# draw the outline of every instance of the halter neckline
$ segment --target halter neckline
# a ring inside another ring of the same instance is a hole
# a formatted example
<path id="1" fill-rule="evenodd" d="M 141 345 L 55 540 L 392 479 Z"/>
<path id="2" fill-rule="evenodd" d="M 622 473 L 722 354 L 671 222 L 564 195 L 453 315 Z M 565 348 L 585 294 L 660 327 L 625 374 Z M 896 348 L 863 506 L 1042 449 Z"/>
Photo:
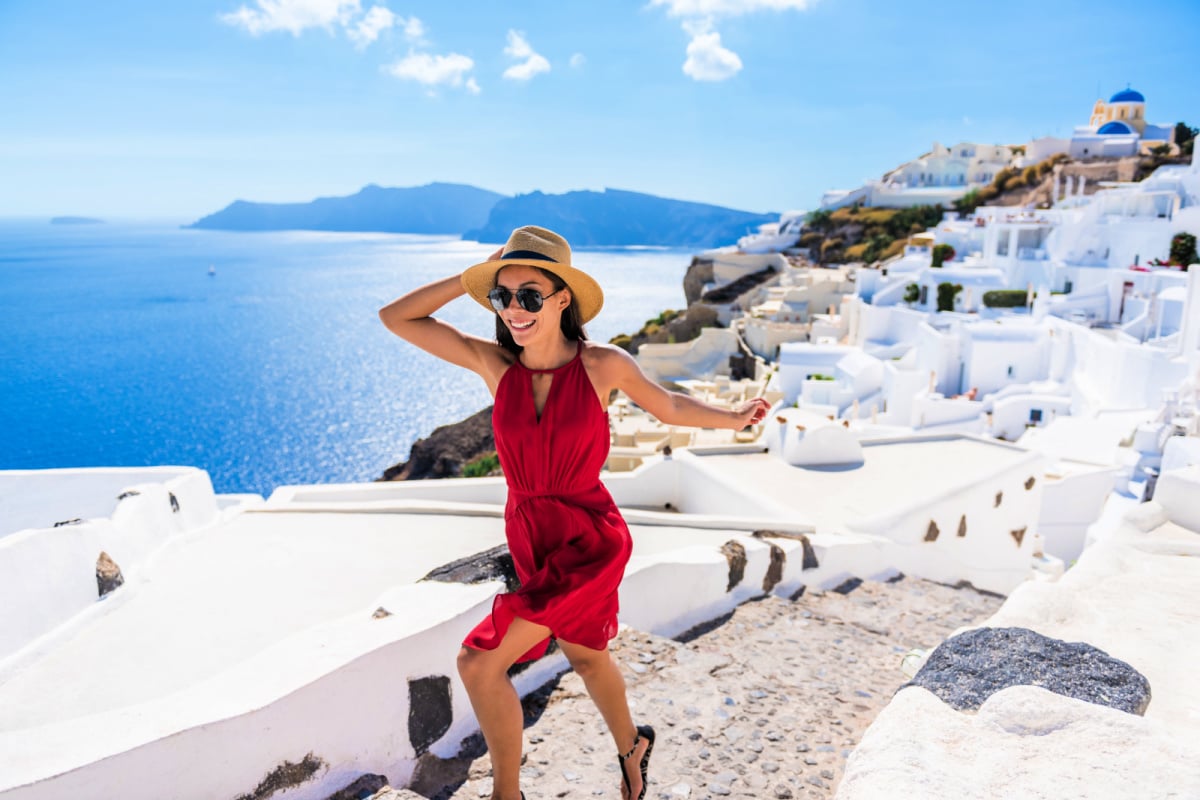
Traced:
<path id="1" fill-rule="evenodd" d="M 583 339 L 577 340 L 577 349 L 575 355 L 567 362 L 557 367 L 546 369 L 537 369 L 529 368 L 521 362 L 519 354 L 515 363 L 530 373 L 539 374 L 552 374 L 569 366 L 579 359 L 583 348 Z"/>

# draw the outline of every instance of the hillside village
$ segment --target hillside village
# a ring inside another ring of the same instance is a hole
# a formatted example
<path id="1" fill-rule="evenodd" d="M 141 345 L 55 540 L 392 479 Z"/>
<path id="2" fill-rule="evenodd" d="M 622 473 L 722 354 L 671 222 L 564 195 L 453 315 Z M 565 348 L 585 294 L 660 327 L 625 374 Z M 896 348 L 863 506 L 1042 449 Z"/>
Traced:
<path id="1" fill-rule="evenodd" d="M 1063 797 L 1200 795 L 1195 731 L 1200 699 L 1190 667 L 1200 655 L 1200 539 L 1200 169 L 1191 128 L 1147 123 L 1145 97 L 1128 87 L 1098 101 L 1071 138 L 939 147 L 858 188 L 827 192 L 818 211 L 787 214 L 731 247 L 698 253 L 683 279 L 688 305 L 619 340 L 659 382 L 717 403 L 767 397 L 773 409 L 761 425 L 738 432 L 667 427 L 619 395 L 608 410 L 613 439 L 604 481 L 631 526 L 636 546 L 620 593 L 631 674 L 713 657 L 675 646 L 752 600 L 822 603 L 864 585 L 929 580 L 949 607 L 956 590 L 994 599 L 954 622 L 977 627 L 922 646 L 889 628 L 880 634 L 896 662 L 880 712 L 843 756 L 809 754 L 800 721 L 793 775 L 764 780 L 755 761 L 658 789 L 663 797 L 956 797 L 981 771 L 1009 797 Z M 386 477 L 473 474 L 483 477 L 281 487 L 269 497 L 215 495 L 205 472 L 185 468 L 11 473 L 2 479 L 21 488 L 0 551 L 2 605 L 32 609 L 0 636 L 0 707 L 15 709 L 0 733 L 0 751 L 18 756 L 0 769 L 0 797 L 164 796 L 190 765 L 220 758 L 222 770 L 202 777 L 212 796 L 249 796 L 255 785 L 286 788 L 288 797 L 329 798 L 367 775 L 386 776 L 395 796 L 487 796 L 486 767 L 461 767 L 476 727 L 452 662 L 459 640 L 505 586 L 503 519 L 506 486 L 487 461 L 486 415 L 476 417 L 474 450 L 455 442 L 453 464 L 423 449 Z M 680 736 L 712 748 L 748 735 L 724 711 L 742 699 L 705 705 L 682 683 Z M 576 777 L 545 775 L 560 796 L 583 796 L 605 771 L 583 753 Z M 566 669 L 556 652 L 515 676 L 528 698 Z M 871 629 L 877 590 L 868 587 L 848 629 Z M 57 529 L 50 523 L 68 497 L 85 523 Z M 203 651 L 148 646 L 182 635 L 210 643 Z M 443 795 L 429 776 L 453 763 L 463 771 Z M 824 691 L 822 678 L 753 692 Z M 41 562 L 62 566 L 56 584 L 39 580 Z M 244 616 L 240 609 L 267 606 L 270 619 Z M 285 557 L 269 574 L 248 566 Z M 131 773 L 145 778 L 133 791 L 121 778 Z"/>

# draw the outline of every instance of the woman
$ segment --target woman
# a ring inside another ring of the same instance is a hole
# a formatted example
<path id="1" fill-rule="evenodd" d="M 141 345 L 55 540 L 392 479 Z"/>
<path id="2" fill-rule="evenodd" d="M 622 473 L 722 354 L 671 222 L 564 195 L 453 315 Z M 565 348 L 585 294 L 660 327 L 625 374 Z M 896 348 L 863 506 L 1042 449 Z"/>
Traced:
<path id="1" fill-rule="evenodd" d="M 479 374 L 494 397 L 493 424 L 498 453 L 509 489 L 505 518 L 507 539 L 522 588 L 496 597 L 491 614 L 468 635 L 458 656 L 458 668 L 490 752 L 493 768 L 493 800 L 520 798 L 519 777 L 523 723 L 519 698 L 506 673 L 512 664 L 542 656 L 552 635 L 582 680 L 615 740 L 623 781 L 624 800 L 644 797 L 654 729 L 635 725 L 626 701 L 624 680 L 607 647 L 617 628 L 617 590 L 633 546 L 628 529 L 598 476 L 610 447 L 606 408 L 611 392 L 617 388 L 663 423 L 738 430 L 763 419 L 767 402 L 753 399 L 729 411 L 662 388 L 645 376 L 634 359 L 618 347 L 588 342 L 582 326 L 600 311 L 604 295 L 594 279 L 571 265 L 571 251 L 562 236 L 532 225 L 515 230 L 505 246 L 465 272 L 415 289 L 379 311 L 389 330 L 430 353 Z M 496 315 L 496 342 L 469 335 L 429 316 L 464 292 Z"/>

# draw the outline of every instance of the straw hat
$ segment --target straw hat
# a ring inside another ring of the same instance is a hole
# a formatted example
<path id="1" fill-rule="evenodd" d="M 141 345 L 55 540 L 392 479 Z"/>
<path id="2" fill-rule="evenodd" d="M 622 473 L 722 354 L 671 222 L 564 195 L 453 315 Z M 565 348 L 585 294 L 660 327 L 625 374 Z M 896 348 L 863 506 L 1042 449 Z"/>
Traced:
<path id="1" fill-rule="evenodd" d="M 583 322 L 588 322 L 598 314 L 603 304 L 603 293 L 598 283 L 586 273 L 571 266 L 571 252 L 569 244 L 563 237 L 549 230 L 536 226 L 524 226 L 512 232 L 499 258 L 471 266 L 461 276 L 462 285 L 470 296 L 490 311 L 494 312 L 487 295 L 495 286 L 497 272 L 506 266 L 522 265 L 544 269 L 557 275 L 567 284 L 578 306 Z"/>

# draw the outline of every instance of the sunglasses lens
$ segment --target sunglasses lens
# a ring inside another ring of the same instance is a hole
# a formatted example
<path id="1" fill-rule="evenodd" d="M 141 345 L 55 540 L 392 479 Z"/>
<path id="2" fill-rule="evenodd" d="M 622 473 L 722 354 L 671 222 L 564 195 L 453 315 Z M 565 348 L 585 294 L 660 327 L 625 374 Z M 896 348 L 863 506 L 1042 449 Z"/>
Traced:
<path id="1" fill-rule="evenodd" d="M 497 313 L 502 312 L 508 305 L 512 297 L 512 295 L 508 289 L 501 287 L 495 287 L 488 294 L 488 298 L 492 306 Z"/>
<path id="2" fill-rule="evenodd" d="M 540 311 L 543 305 L 543 297 L 536 289 L 523 288 L 514 293 L 521 308 L 530 313 L 536 313 Z M 504 287 L 495 287 L 488 294 L 488 298 L 492 306 L 497 313 L 503 312 L 508 306 L 514 295 L 510 290 Z"/>
<path id="3" fill-rule="evenodd" d="M 536 313 L 541 310 L 543 303 L 543 296 L 537 291 L 532 289 L 524 288 L 518 290 L 516 294 L 519 305 L 528 312 L 532 313 Z"/>

